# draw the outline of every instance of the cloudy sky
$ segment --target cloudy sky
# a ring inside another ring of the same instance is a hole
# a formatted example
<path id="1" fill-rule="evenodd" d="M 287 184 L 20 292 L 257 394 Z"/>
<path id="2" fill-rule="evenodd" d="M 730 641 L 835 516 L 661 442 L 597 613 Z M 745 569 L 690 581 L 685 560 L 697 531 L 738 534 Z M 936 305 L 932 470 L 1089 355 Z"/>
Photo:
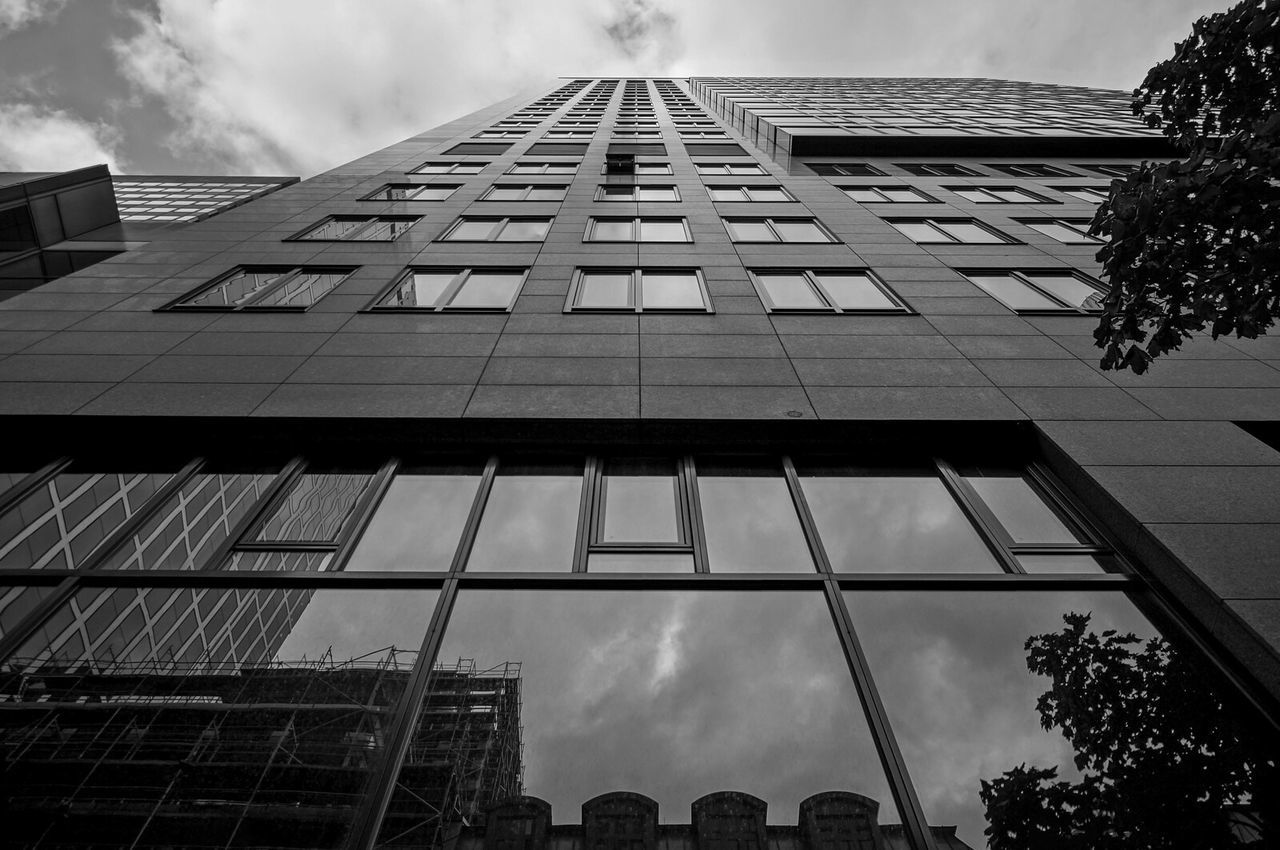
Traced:
<path id="1" fill-rule="evenodd" d="M 313 174 L 515 93 L 532 83 L 560 75 L 861 75 L 984 76 L 1129 89 L 1189 31 L 1193 19 L 1227 5 L 1203 0 L 797 0 L 547 0 L 537 3 L 499 0 L 0 0 L 0 170 L 61 170 L 102 161 L 125 173 Z"/>

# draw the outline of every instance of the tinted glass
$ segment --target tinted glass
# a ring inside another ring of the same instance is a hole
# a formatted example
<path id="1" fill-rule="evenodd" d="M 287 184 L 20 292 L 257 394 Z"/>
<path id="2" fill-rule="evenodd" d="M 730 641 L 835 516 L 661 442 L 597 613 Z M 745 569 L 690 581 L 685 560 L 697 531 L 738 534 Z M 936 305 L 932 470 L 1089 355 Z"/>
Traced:
<path id="1" fill-rule="evenodd" d="M 334 539 L 371 480 L 371 475 L 360 473 L 304 473 L 292 484 L 286 498 L 274 509 L 256 535 L 258 541 L 325 541 Z"/>
<path id="2" fill-rule="evenodd" d="M 782 309 L 824 309 L 828 307 L 816 293 L 802 274 L 769 274 L 757 276 L 775 308 Z"/>
<path id="3" fill-rule="evenodd" d="M 816 272 L 815 276 L 838 307 L 845 310 L 871 310 L 902 309 L 883 292 L 867 275 L 859 274 Z"/>
<path id="4" fill-rule="evenodd" d="M 466 569 L 473 571 L 570 571 L 572 564 L 582 484 L 581 475 L 499 474 L 494 481 Z"/>
<path id="5" fill-rule="evenodd" d="M 788 488 L 783 478 L 763 475 L 739 476 L 722 476 L 699 474 L 698 483 L 710 569 L 714 572 L 811 572 L 815 571 Z"/>
<path id="6" fill-rule="evenodd" d="M 550 220 L 540 219 L 518 220 L 514 219 L 507 222 L 497 237 L 497 241 L 543 241 L 550 225 Z"/>
<path id="7" fill-rule="evenodd" d="M 386 740 L 382 730 L 403 693 L 436 598 L 435 591 L 154 588 L 80 591 L 6 665 L 9 702 L 27 704 L 0 717 L 0 727 L 11 749 L 6 765 L 6 807 L 23 815 L 6 819 L 7 839 L 25 846 L 76 846 L 92 835 L 94 845 L 108 847 L 226 847 L 325 848 L 345 846 L 370 776 L 382 762 Z"/>
<path id="8" fill-rule="evenodd" d="M 453 558 L 479 483 L 479 475 L 400 474 L 395 477 L 378 507 L 345 569 L 349 571 L 374 570 L 447 570 Z"/>
<path id="9" fill-rule="evenodd" d="M 801 484 L 833 571 L 842 572 L 1001 572 L 1001 567 L 940 480 L 933 476 L 889 475 L 802 475 Z"/>
<path id="10" fill-rule="evenodd" d="M 1014 277 L 1007 275 L 967 275 L 968 279 L 976 285 L 1014 310 L 1061 310 L 1062 306 Z"/>
<path id="11" fill-rule="evenodd" d="M 630 219 L 593 219 L 591 229 L 591 239 L 597 241 L 632 241 L 636 222 Z"/>
<path id="12" fill-rule="evenodd" d="M 813 222 L 788 220 L 773 220 L 773 227 L 783 242 L 827 242 L 831 241 L 829 236 Z"/>
<path id="13" fill-rule="evenodd" d="M 736 219 L 732 220 L 726 219 L 725 224 L 733 241 L 748 242 L 756 241 L 763 242 L 778 241 L 765 222 Z"/>
<path id="14" fill-rule="evenodd" d="M 1276 769 L 1275 744 L 1258 735 L 1195 657 L 1164 640 L 1123 594 L 1073 591 L 978 592 L 849 592 L 845 594 L 856 629 L 929 823 L 955 825 L 957 838 L 974 848 L 990 847 L 983 830 L 993 829 L 1004 847 L 1105 847 L 1111 845 L 1141 847 L 1250 847 L 1232 836 L 1243 821 L 1261 846 L 1277 838 L 1258 816 L 1265 774 Z"/>
<path id="15" fill-rule="evenodd" d="M 387 306 L 414 307 L 431 307 L 436 305 L 440 297 L 451 283 L 459 276 L 457 272 L 413 272 L 408 276 L 382 300 L 381 304 Z"/>
<path id="16" fill-rule="evenodd" d="M 179 302 L 185 306 L 230 306 L 241 305 L 255 297 L 293 270 L 252 271 L 240 270 L 211 287 Z"/>
<path id="17" fill-rule="evenodd" d="M 516 272 L 474 272 L 467 277 L 447 306 L 454 308 L 484 308 L 505 309 L 511 304 L 522 283 L 523 274 Z"/>
<path id="18" fill-rule="evenodd" d="M 1016 476 L 970 476 L 965 478 L 997 517 L 1016 543 L 1073 543 L 1082 541 L 1053 512 L 1039 495 L 1023 478 Z"/>
<path id="19" fill-rule="evenodd" d="M 339 272 L 307 271 L 303 270 L 269 292 L 250 306 L 254 308 L 275 307 L 304 307 L 312 305 L 338 285 L 345 277 L 347 273 Z"/>
<path id="20" fill-rule="evenodd" d="M 1093 286 L 1073 276 L 1068 275 L 1032 274 L 1026 276 L 1038 286 L 1073 306 L 1088 309 L 1101 309 L 1104 294 Z"/>
<path id="21" fill-rule="evenodd" d="M 577 295 L 577 306 L 585 307 L 620 308 L 629 306 L 632 275 L 628 273 L 610 273 L 592 272 L 582 274 Z"/>
<path id="22" fill-rule="evenodd" d="M 687 272 L 660 273 L 656 272 L 642 272 L 641 277 L 642 294 L 641 298 L 643 307 L 651 309 L 704 309 L 705 305 L 698 279 L 696 274 Z"/>
<path id="23" fill-rule="evenodd" d="M 677 515 L 677 483 L 674 466 L 658 462 L 644 463 L 615 462 L 609 465 L 605 481 L 605 507 L 603 532 L 601 538 L 603 542 L 677 542 L 679 538 L 679 523 Z"/>
<path id="24" fill-rule="evenodd" d="M 495 795 L 519 786 L 516 772 L 523 767 L 523 793 L 548 801 L 556 823 L 576 823 L 584 803 L 607 791 L 628 790 L 649 796 L 659 804 L 659 820 L 685 822 L 691 802 L 712 791 L 745 788 L 768 803 L 770 823 L 795 824 L 800 800 L 820 791 L 851 789 L 879 801 L 881 822 L 899 822 L 824 599 L 819 593 L 548 591 L 460 591 L 438 656 L 450 666 L 437 670 L 438 691 L 483 691 L 485 708 L 467 750 L 486 793 L 473 803 L 480 810 Z M 383 835 L 425 847 L 435 826 L 421 802 L 438 807 L 440 796 L 426 796 L 427 763 L 437 750 L 423 745 L 410 754 Z M 427 712 L 419 722 L 418 735 L 444 737 L 440 712 Z"/>
<path id="25" fill-rule="evenodd" d="M 679 220 L 647 219 L 641 219 L 639 229 L 641 242 L 685 242 L 689 241 L 683 221 Z"/>

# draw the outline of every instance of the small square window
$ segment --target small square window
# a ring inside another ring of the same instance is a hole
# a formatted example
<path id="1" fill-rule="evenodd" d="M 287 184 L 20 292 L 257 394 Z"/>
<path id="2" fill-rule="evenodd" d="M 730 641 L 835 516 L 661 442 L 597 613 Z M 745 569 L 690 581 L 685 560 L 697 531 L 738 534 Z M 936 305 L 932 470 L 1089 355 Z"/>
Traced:
<path id="1" fill-rule="evenodd" d="M 710 312 L 709 302 L 700 272 L 692 269 L 585 269 L 576 274 L 567 309 L 583 311 L 598 310 L 619 311 L 679 311 Z"/>
<path id="2" fill-rule="evenodd" d="M 905 305 L 880 281 L 869 272 L 863 270 L 818 269 L 789 271 L 763 270 L 752 272 L 752 278 L 767 309 L 774 312 L 898 313 L 909 312 Z"/>
<path id="3" fill-rule="evenodd" d="M 1048 271 L 963 271 L 965 277 L 1015 312 L 1095 312 L 1101 309 L 1106 286 L 1078 272 Z"/>
<path id="4" fill-rule="evenodd" d="M 830 243 L 838 241 L 814 219 L 794 218 L 763 218 L 759 219 L 725 218 L 723 220 L 732 240 L 736 242 Z"/>
<path id="5" fill-rule="evenodd" d="M 478 311 L 506 311 L 510 309 L 523 284 L 527 269 L 478 268 L 446 269 L 421 268 L 411 269 L 395 281 L 391 288 L 381 295 L 372 306 L 373 310 Z"/>

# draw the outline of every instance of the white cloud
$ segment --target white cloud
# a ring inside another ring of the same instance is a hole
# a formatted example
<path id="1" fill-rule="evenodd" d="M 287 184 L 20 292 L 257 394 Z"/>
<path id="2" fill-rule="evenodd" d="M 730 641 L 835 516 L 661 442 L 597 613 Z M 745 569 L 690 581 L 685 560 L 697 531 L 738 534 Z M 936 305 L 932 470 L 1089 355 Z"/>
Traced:
<path id="1" fill-rule="evenodd" d="M 38 21 L 56 16 L 66 4 L 67 0 L 0 0 L 0 39 L 12 32 L 23 28 Z"/>
<path id="2" fill-rule="evenodd" d="M 102 124 L 84 121 L 64 110 L 48 109 L 21 103 L 0 104 L 0 170 L 27 171 L 62 171 L 105 162 L 116 172 L 118 136 L 112 129 Z"/>
<path id="3" fill-rule="evenodd" d="M 309 174 L 393 143 L 559 74 L 661 73 L 651 67 L 671 62 L 679 48 L 674 18 L 655 0 L 561 0 L 557 3 L 458 2 L 383 0 L 375 8 L 330 0 L 223 0 L 219 3 L 159 0 L 154 14 L 136 13 L 140 33 L 113 46 L 122 71 L 142 98 L 158 98 L 180 127 L 168 141 L 175 154 L 194 153 L 241 172 Z"/>

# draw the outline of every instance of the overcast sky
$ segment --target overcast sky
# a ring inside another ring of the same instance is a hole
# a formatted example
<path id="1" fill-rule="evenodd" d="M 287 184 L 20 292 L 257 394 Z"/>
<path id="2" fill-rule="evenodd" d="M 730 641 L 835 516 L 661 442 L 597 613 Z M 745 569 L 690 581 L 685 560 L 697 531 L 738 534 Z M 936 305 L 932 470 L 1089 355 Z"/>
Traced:
<path id="1" fill-rule="evenodd" d="M 697 75 L 979 76 L 1129 89 L 1189 31 L 1193 19 L 1228 5 L 1200 0 L 710 0 L 695 3 L 672 0 L 344 0 L 0 0 L 0 170 L 63 170 L 104 161 L 124 173 L 314 174 L 516 93 L 535 82 L 561 75 Z"/>

